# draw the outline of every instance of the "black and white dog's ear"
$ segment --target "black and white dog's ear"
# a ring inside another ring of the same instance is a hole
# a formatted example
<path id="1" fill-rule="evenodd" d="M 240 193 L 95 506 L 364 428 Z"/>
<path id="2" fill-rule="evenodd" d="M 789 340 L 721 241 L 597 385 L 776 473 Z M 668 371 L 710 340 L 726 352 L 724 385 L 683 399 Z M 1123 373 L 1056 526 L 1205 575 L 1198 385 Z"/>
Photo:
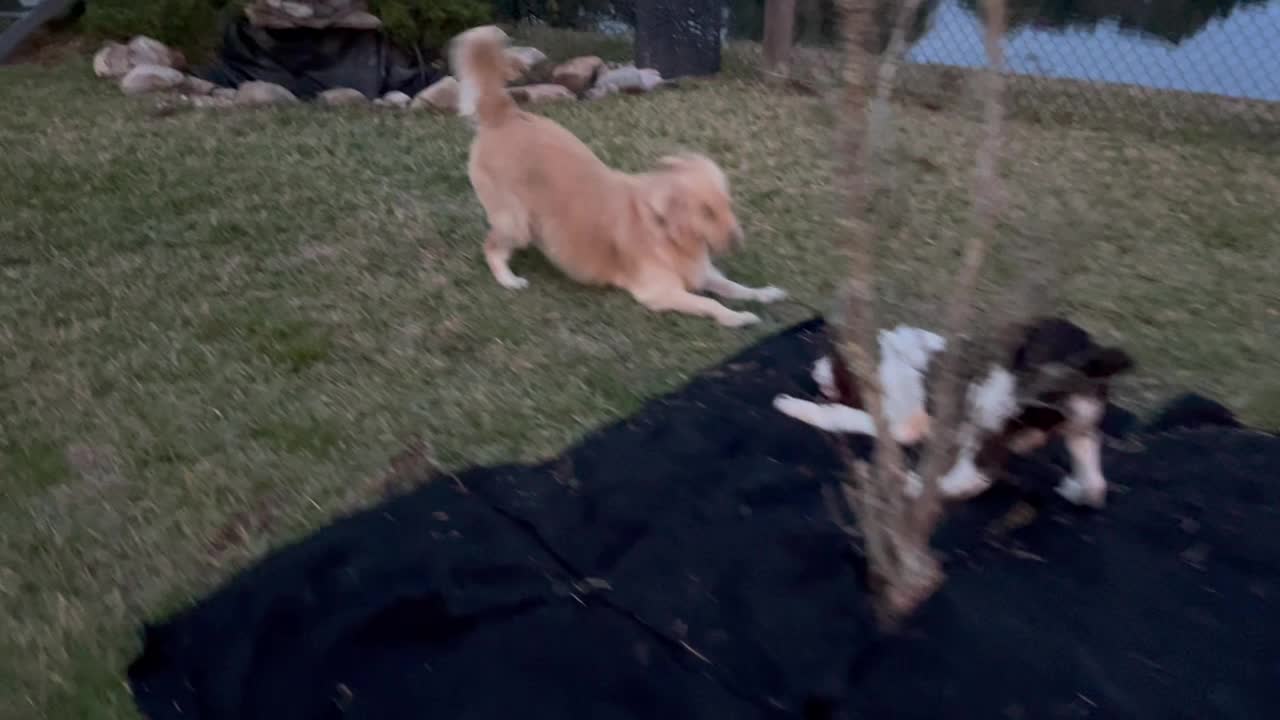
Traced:
<path id="1" fill-rule="evenodd" d="M 1135 366 L 1135 362 L 1129 354 L 1118 348 L 1097 347 L 1090 353 L 1082 369 L 1085 375 L 1090 378 L 1107 378 L 1130 370 Z"/>

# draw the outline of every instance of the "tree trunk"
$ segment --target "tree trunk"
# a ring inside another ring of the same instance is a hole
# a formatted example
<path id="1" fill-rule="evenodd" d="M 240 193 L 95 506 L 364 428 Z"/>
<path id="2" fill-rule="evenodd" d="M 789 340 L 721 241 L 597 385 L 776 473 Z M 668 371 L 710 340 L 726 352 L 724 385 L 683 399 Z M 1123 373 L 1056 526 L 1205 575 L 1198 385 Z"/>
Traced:
<path id="1" fill-rule="evenodd" d="M 801 26 L 801 44 L 813 47 L 817 47 L 823 44 L 823 40 L 828 37 L 824 30 L 825 7 L 822 0 L 803 0 L 797 14 L 797 20 Z"/>
<path id="2" fill-rule="evenodd" d="M 794 39 L 796 12 L 796 0 L 766 0 L 763 36 L 763 70 L 767 73 L 774 73 L 782 71 L 789 59 Z"/>
<path id="3" fill-rule="evenodd" d="M 722 3 L 718 0 L 638 0 L 636 8 L 635 55 L 637 67 L 657 69 L 664 78 L 713 75 L 719 72 L 721 67 L 721 47 Z"/>

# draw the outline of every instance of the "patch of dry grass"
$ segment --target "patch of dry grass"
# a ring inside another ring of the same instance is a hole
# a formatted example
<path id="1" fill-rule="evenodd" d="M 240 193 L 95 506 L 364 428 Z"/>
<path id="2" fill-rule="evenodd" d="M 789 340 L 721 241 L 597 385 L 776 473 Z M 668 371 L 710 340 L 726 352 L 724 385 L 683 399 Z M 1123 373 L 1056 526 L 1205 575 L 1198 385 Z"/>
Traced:
<path id="1" fill-rule="evenodd" d="M 78 61 L 55 68 L 0 68 L 0 308 L 0 698 L 0 717 L 133 718 L 123 676 L 140 622 L 183 605 L 268 549 L 382 494 L 423 468 L 543 457 L 752 340 L 811 314 L 802 303 L 765 308 L 765 324 L 747 332 L 722 329 L 702 319 L 653 316 L 622 294 L 575 287 L 534 256 L 515 261 L 533 284 L 518 297 L 495 286 L 480 256 L 483 223 L 463 173 L 468 131 L 457 119 L 360 109 L 325 111 L 315 108 L 149 116 L 146 101 L 125 100 Z M 1142 369 L 1124 383 L 1122 400 L 1144 408 L 1178 390 L 1194 388 L 1222 398 L 1254 423 L 1280 427 L 1280 338 L 1278 170 L 1274 156 L 1228 142 L 1171 140 L 1041 123 L 1010 127 L 1012 207 L 1007 238 L 1029 234 L 1073 248 L 1066 304 L 1075 318 L 1136 354 Z M 776 282 L 808 305 L 825 308 L 842 268 L 830 261 L 837 232 L 829 186 L 829 112 L 821 101 L 730 77 L 641 98 L 625 97 L 547 109 L 617 167 L 640 169 L 673 147 L 701 148 L 721 160 L 731 175 L 750 243 L 727 267 L 746 283 Z M 929 280 L 956 257 L 968 207 L 967 178 L 979 127 L 963 116 L 907 106 L 899 145 L 903 214 L 884 289 L 914 318 L 942 288 Z"/>

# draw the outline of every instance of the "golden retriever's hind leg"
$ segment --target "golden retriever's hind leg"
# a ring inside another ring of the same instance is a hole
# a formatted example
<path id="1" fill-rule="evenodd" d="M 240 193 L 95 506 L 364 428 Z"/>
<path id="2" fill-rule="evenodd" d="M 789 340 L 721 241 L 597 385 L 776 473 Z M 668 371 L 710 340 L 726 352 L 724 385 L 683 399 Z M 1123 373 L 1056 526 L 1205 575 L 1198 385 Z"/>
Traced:
<path id="1" fill-rule="evenodd" d="M 690 293 L 681 289 L 667 291 L 637 294 L 633 293 L 638 301 L 650 309 L 657 311 L 672 311 L 712 318 L 725 327 L 739 327 L 759 322 L 760 318 L 753 313 L 733 311 L 713 299 Z"/>
<path id="2" fill-rule="evenodd" d="M 718 269 L 713 265 L 708 268 L 704 283 L 705 290 L 727 299 L 771 303 L 787 298 L 787 293 L 783 290 L 773 286 L 761 288 L 753 288 L 742 285 L 729 279 Z"/>
<path id="3" fill-rule="evenodd" d="M 487 263 L 494 277 L 501 286 L 514 290 L 522 289 L 528 286 L 528 281 L 524 278 L 515 275 L 509 266 L 510 259 L 515 249 L 527 243 L 517 241 L 513 242 L 510 235 L 502 232 L 495 228 L 490 230 L 485 242 L 484 252 Z"/>

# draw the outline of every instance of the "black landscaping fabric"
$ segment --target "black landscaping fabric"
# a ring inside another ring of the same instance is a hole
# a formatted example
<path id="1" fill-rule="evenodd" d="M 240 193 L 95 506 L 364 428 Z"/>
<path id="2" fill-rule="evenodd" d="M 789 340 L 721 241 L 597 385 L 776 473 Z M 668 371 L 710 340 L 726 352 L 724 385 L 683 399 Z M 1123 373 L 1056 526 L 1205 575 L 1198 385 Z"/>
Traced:
<path id="1" fill-rule="evenodd" d="M 441 478 L 337 523 L 267 558 L 191 609 L 145 631 L 145 648 L 128 672 L 138 706 L 152 720 L 501 719 L 949 718 L 1275 719 L 1280 701 L 1280 437 L 1239 428 L 1220 405 L 1186 397 L 1160 420 L 1168 432 L 1148 433 L 1128 414 L 1114 410 L 1107 426 L 1125 436 L 1109 440 L 1103 462 L 1113 488 L 1105 512 L 1089 512 L 1008 486 L 956 509 L 936 541 L 947 557 L 948 583 L 898 634 L 878 634 L 869 612 L 856 554 L 830 520 L 821 490 L 838 482 L 842 470 L 827 438 L 771 409 L 774 394 L 814 395 L 808 369 L 826 342 L 816 321 L 770 338 L 542 465 L 480 468 Z"/>
<path id="2" fill-rule="evenodd" d="M 271 82 L 285 87 L 301 98 L 310 98 L 328 89 L 353 88 L 374 99 L 394 90 L 414 95 L 441 77 L 440 71 L 420 62 L 417 57 L 394 46 L 383 31 L 333 28 L 321 29 L 298 28 L 270 29 L 255 27 L 245 17 L 227 25 L 217 57 L 213 63 L 196 71 L 197 75 L 220 86 L 235 87 L 249 81 Z"/>

